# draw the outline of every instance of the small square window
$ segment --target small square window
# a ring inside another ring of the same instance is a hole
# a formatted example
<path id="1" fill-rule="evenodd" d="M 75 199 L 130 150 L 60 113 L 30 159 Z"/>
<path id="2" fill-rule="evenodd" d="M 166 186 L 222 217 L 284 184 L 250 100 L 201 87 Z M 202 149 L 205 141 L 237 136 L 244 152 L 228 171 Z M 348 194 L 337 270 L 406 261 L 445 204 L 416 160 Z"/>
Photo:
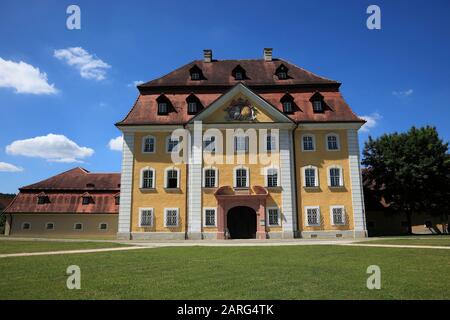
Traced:
<path id="1" fill-rule="evenodd" d="M 192 72 L 194 73 L 191 73 L 191 79 L 194 80 L 199 80 L 200 78 L 200 73 L 196 72 Z"/>
<path id="2" fill-rule="evenodd" d="M 83 205 L 87 205 L 91 203 L 91 197 L 87 196 L 83 196 L 82 199 L 82 203 Z"/>
<path id="3" fill-rule="evenodd" d="M 139 226 L 142 227 L 151 227 L 153 224 L 153 209 L 142 209 L 140 213 L 140 222 Z"/>
<path id="4" fill-rule="evenodd" d="M 30 230 L 31 228 L 31 224 L 27 222 L 26 222 L 22 224 L 22 229 L 25 230 Z"/>
<path id="5" fill-rule="evenodd" d="M 237 80 L 241 80 L 243 79 L 243 75 L 242 72 L 236 72 L 235 75 L 235 79 Z"/>
<path id="6" fill-rule="evenodd" d="M 317 207 L 306 208 L 307 216 L 307 225 L 311 226 L 315 226 L 320 225 L 320 223 L 319 208 Z"/>
<path id="7" fill-rule="evenodd" d="M 205 209 L 205 226 L 208 227 L 215 227 L 216 225 L 216 210 L 211 208 L 212 209 Z"/>
<path id="8" fill-rule="evenodd" d="M 165 226 L 168 227 L 177 227 L 178 225 L 178 209 L 166 209 Z"/>
<path id="9" fill-rule="evenodd" d="M 49 230 L 54 230 L 54 223 L 47 223 L 46 225 L 46 229 Z"/>
<path id="10" fill-rule="evenodd" d="M 74 226 L 74 230 L 82 230 L 83 228 L 83 227 L 82 223 L 75 223 Z"/>
<path id="11" fill-rule="evenodd" d="M 197 102 L 193 101 L 192 102 L 188 102 L 188 113 L 196 113 L 197 111 Z"/>
<path id="12" fill-rule="evenodd" d="M 287 73 L 285 72 L 279 72 L 278 74 L 278 78 L 281 80 L 283 80 L 287 79 Z"/>
<path id="13" fill-rule="evenodd" d="M 101 230 L 107 230 L 108 228 L 108 224 L 106 223 L 100 223 L 99 228 Z"/>

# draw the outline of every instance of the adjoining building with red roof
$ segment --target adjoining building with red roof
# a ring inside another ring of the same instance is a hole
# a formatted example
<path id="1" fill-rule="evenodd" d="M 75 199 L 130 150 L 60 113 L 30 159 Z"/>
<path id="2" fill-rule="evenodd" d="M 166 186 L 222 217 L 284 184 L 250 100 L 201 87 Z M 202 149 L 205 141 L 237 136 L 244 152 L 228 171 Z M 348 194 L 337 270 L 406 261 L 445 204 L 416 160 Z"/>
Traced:
<path id="1" fill-rule="evenodd" d="M 77 167 L 42 181 L 20 188 L 18 194 L 5 210 L 6 221 L 5 234 L 15 236 L 63 236 L 72 237 L 95 236 L 115 236 L 117 232 L 117 224 L 120 199 L 120 173 L 91 173 L 81 167 Z"/>

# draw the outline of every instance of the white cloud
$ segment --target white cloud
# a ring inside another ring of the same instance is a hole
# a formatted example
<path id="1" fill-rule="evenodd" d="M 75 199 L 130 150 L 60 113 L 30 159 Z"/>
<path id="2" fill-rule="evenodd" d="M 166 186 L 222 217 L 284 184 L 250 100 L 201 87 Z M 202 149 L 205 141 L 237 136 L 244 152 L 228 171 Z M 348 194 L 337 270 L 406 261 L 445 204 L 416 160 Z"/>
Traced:
<path id="1" fill-rule="evenodd" d="M 133 81 L 126 86 L 131 87 L 135 87 L 145 82 L 141 80 L 135 80 L 137 81 Z"/>
<path id="2" fill-rule="evenodd" d="M 87 79 L 104 80 L 106 77 L 106 70 L 112 67 L 100 59 L 95 57 L 89 53 L 81 47 L 70 47 L 65 49 L 59 49 L 54 51 L 54 57 L 60 60 L 65 61 L 68 65 L 73 66 L 79 70 L 81 77 Z"/>
<path id="3" fill-rule="evenodd" d="M 15 165 L 4 162 L 0 162 L 0 172 L 19 172 L 23 171 L 23 168 L 15 166 Z"/>
<path id="4" fill-rule="evenodd" d="M 407 97 L 413 94 L 413 89 L 406 89 L 408 90 L 398 91 L 394 91 L 391 93 L 395 96 L 400 97 Z"/>
<path id="5" fill-rule="evenodd" d="M 57 91 L 54 84 L 48 84 L 47 74 L 34 67 L 33 66 L 22 61 L 16 62 L 2 59 L 0 56 L 0 87 L 15 89 L 15 93 L 26 94 L 55 94 Z"/>
<path id="6" fill-rule="evenodd" d="M 30 157 L 43 158 L 50 162 L 63 162 L 67 163 L 74 162 L 82 162 L 78 159 L 81 159 L 92 156 L 94 152 L 94 150 L 90 148 L 77 146 L 77 144 L 63 135 L 51 134 L 44 136 L 40 136 L 28 139 L 15 141 L 6 147 L 6 153 L 12 155 L 18 155 Z"/>
<path id="7" fill-rule="evenodd" d="M 119 136 L 115 138 L 114 138 L 109 141 L 108 145 L 110 149 L 110 150 L 117 151 L 122 151 L 123 140 L 123 136 Z"/>
<path id="8" fill-rule="evenodd" d="M 370 129 L 374 128 L 382 118 L 382 117 L 378 112 L 377 114 L 376 112 L 369 115 L 361 116 L 359 117 L 366 120 L 366 123 L 362 126 L 361 131 L 366 132 L 370 131 Z"/>

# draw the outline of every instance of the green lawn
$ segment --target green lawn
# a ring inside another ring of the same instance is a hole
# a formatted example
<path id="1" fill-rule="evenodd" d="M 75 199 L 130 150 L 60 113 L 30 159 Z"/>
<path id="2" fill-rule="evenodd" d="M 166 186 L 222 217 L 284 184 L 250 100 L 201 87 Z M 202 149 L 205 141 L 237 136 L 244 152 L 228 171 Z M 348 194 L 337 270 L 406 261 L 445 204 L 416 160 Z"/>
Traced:
<path id="1" fill-rule="evenodd" d="M 83 249 L 87 249 L 108 248 L 122 246 L 121 244 L 104 242 L 68 242 L 46 241 L 29 241 L 7 240 L 0 240 L 0 254 L 21 253 L 41 252 L 46 251 L 74 250 Z"/>
<path id="2" fill-rule="evenodd" d="M 327 246 L 309 246 L 247 247 L 176 247 L 102 253 L 11 258 L 0 258 L 0 300 L 7 299 L 450 299 L 450 272 L 450 251 L 435 249 L 411 249 Z M 76 264 L 81 268 L 81 290 L 66 290 L 66 267 Z M 366 270 L 369 265 L 378 265 L 381 269 L 381 290 L 367 290 L 366 285 Z"/>
<path id="3" fill-rule="evenodd" d="M 384 244 L 407 245 L 415 245 L 438 246 L 450 246 L 450 236 L 446 235 L 440 235 L 438 236 L 424 236 L 420 237 L 414 236 L 409 236 L 404 238 L 388 239 L 384 239 L 368 241 L 361 242 L 359 243 L 378 244 Z"/>

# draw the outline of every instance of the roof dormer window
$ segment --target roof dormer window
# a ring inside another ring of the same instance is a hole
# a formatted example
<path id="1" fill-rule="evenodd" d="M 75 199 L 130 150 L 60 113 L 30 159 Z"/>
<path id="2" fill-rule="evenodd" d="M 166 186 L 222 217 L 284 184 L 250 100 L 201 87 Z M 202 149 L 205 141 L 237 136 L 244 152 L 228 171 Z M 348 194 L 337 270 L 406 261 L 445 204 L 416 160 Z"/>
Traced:
<path id="1" fill-rule="evenodd" d="M 200 101 L 194 94 L 190 94 L 186 99 L 188 109 L 187 110 L 188 114 L 196 114 L 202 107 L 202 105 Z"/>
<path id="2" fill-rule="evenodd" d="M 284 80 L 288 79 L 288 68 L 283 64 L 281 64 L 276 70 L 276 76 L 277 76 L 279 80 Z"/>
<path id="3" fill-rule="evenodd" d="M 318 92 L 314 93 L 310 100 L 312 104 L 313 110 L 313 112 L 318 113 L 323 112 L 324 110 L 324 99 L 322 95 Z"/>
<path id="4" fill-rule="evenodd" d="M 246 77 L 246 73 L 244 69 L 239 65 L 235 67 L 232 72 L 232 76 L 233 76 L 235 80 L 244 80 L 248 77 Z"/>
<path id="5" fill-rule="evenodd" d="M 290 94 L 286 93 L 280 100 L 281 104 L 282 102 L 283 112 L 286 113 L 293 113 L 294 111 L 294 99 Z"/>
<path id="6" fill-rule="evenodd" d="M 158 114 L 159 115 L 166 115 L 168 114 L 171 107 L 171 105 L 170 100 L 164 95 L 162 95 L 157 98 Z"/>
<path id="7" fill-rule="evenodd" d="M 41 205 L 44 204 L 50 203 L 48 195 L 47 195 L 43 193 L 42 193 L 38 195 L 37 199 L 37 203 Z"/>
<path id="8" fill-rule="evenodd" d="M 93 199 L 91 195 L 87 193 L 84 193 L 82 196 L 82 204 L 85 205 L 89 205 L 89 204 L 93 203 Z"/>
<path id="9" fill-rule="evenodd" d="M 198 66 L 194 65 L 190 70 L 190 74 L 191 80 L 195 81 L 199 80 L 203 80 L 204 78 L 202 72 L 202 71 Z"/>

